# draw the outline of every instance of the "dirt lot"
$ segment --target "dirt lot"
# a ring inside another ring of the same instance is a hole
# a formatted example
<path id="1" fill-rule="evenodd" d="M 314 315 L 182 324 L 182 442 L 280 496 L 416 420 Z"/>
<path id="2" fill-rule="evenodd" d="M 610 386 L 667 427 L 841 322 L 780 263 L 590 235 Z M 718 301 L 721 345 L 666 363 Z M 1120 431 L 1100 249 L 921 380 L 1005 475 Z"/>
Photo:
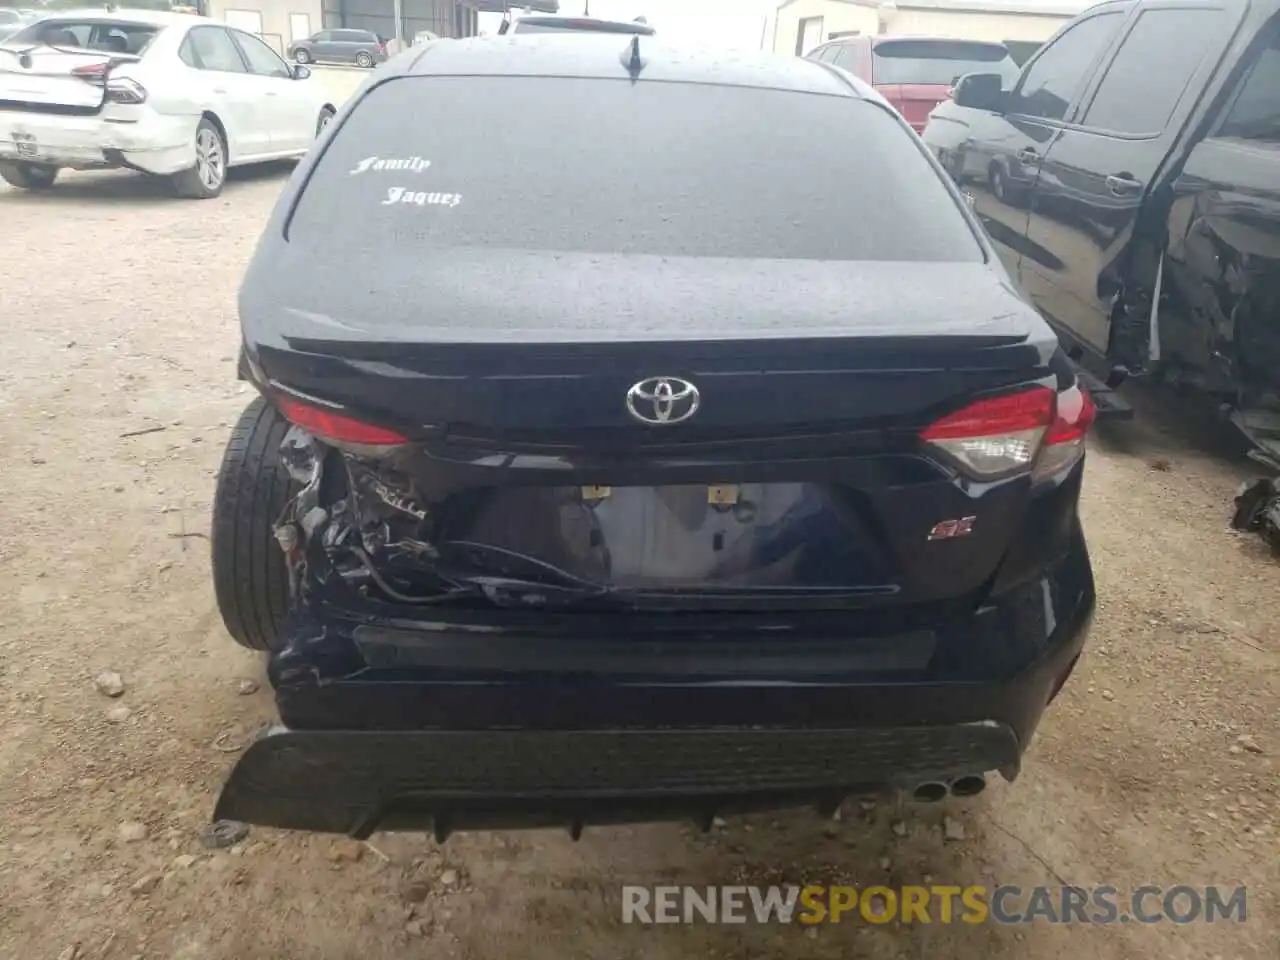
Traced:
<path id="1" fill-rule="evenodd" d="M 234 378 L 236 284 L 283 177 L 279 170 L 239 179 L 217 202 L 174 202 L 133 176 L 70 176 L 52 196 L 28 197 L 0 188 L 0 299 L 5 363 L 0 369 L 0 730 L 0 956 L 18 958 L 390 958 L 411 955 L 470 958 L 937 957 L 986 958 L 1272 958 L 1280 953 L 1280 567 L 1255 540 L 1226 530 L 1228 499 L 1248 468 L 1188 436 L 1184 416 L 1144 414 L 1136 425 L 1099 433 L 1090 455 L 1085 513 L 1102 605 L 1087 656 L 1043 725 L 1017 785 L 997 784 L 968 806 L 850 809 L 838 823 L 802 813 L 733 820 L 704 837 L 680 825 L 589 831 L 577 846 L 561 833 L 457 836 L 441 849 L 421 836 L 375 836 L 370 847 L 258 829 L 231 851 L 206 851 L 198 839 L 234 750 L 273 711 L 269 690 L 242 691 L 244 679 L 263 681 L 257 661 L 226 638 L 213 603 L 204 533 L 223 439 L 249 396 Z M 836 881 L 910 883 L 1248 884 L 1247 923 L 1097 927 L 899 926 L 622 926 L 620 884 Z M 117 700 L 97 692 L 93 678 L 109 668 L 127 687 Z M 964 838 L 943 841 L 943 814 L 963 825 Z"/>

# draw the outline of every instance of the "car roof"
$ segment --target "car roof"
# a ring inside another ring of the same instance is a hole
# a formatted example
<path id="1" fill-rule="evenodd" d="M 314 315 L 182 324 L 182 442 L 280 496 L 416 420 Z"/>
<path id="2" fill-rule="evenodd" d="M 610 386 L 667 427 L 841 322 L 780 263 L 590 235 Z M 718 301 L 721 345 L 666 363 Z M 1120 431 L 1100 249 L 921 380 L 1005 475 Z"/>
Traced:
<path id="1" fill-rule="evenodd" d="M 643 32 L 643 35 L 652 35 L 657 32 L 646 21 L 634 20 L 618 20 L 584 16 L 576 16 L 560 14 L 531 14 L 518 17 L 515 22 L 549 25 L 570 24 L 577 24 L 587 28 L 594 27 L 621 27 Z"/>
<path id="2" fill-rule="evenodd" d="M 869 38 L 873 46 L 901 41 L 933 43 L 944 43 L 1006 48 L 1004 42 L 935 35 L 924 35 L 902 34 L 900 35 L 878 35 Z"/>
<path id="3" fill-rule="evenodd" d="M 419 56 L 382 67 L 388 75 L 451 76 L 569 77 L 587 79 L 625 79 L 628 75 L 626 60 L 636 40 L 644 63 L 639 79 L 643 80 L 741 86 L 842 96 L 879 102 L 881 98 L 870 86 L 842 71 L 806 59 L 760 52 L 675 47 L 655 37 L 613 35 L 581 36 L 568 43 L 563 37 L 537 33 L 465 38 L 424 49 Z"/>
<path id="4" fill-rule="evenodd" d="M 119 8 L 110 10 L 102 7 L 87 7 L 75 9 L 63 9 L 42 11 L 39 22 L 44 23 L 53 21 L 72 20 L 82 21 L 94 20 L 152 24 L 158 26 L 178 26 L 199 23 L 213 23 L 210 19 L 197 14 L 179 13 L 146 9 Z"/>

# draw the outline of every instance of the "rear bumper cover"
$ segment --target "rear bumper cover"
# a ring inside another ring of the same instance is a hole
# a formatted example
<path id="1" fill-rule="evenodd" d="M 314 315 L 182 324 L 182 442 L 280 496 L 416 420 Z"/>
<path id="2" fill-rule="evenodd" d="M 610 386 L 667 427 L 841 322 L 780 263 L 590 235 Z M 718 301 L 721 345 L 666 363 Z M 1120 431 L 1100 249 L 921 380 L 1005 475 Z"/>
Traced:
<path id="1" fill-rule="evenodd" d="M 246 748 L 225 784 L 213 816 L 271 826 L 365 837 L 377 829 L 433 829 L 441 839 L 454 829 L 563 825 L 577 833 L 582 824 L 692 817 L 707 824 L 718 811 L 808 804 L 831 805 L 847 795 L 995 771 L 1012 781 L 1047 703 L 1065 681 L 1083 648 L 1096 601 L 1087 554 L 1081 537 L 1077 548 L 1043 577 L 1013 587 L 974 615 L 938 628 L 864 638 L 814 628 L 803 636 L 761 633 L 707 644 L 691 636 L 598 637 L 595 655 L 585 655 L 580 640 L 502 636 L 497 631 L 317 619 L 292 626 L 289 646 L 273 657 L 270 671 L 282 720 Z"/>
<path id="2" fill-rule="evenodd" d="M 35 162 L 76 169 L 91 169 L 105 167 L 127 167 L 151 174 L 169 175 L 195 165 L 194 137 L 197 117 L 175 116 L 147 113 L 137 122 L 120 122 L 101 116 L 66 116 L 0 110 L 0 159 Z M 33 138 L 34 146 L 29 141 L 19 144 L 18 138 Z"/>
<path id="3" fill-rule="evenodd" d="M 441 838 L 454 828 L 566 825 L 690 815 L 702 820 L 726 809 L 839 799 L 856 791 L 951 778 L 966 773 L 1003 768 L 1013 776 L 1019 761 L 1020 746 L 1010 726 L 992 722 L 945 726 L 811 730 L 409 731 L 297 731 L 275 727 L 248 748 L 224 788 L 214 818 L 367 838 L 375 829 L 420 829 L 429 822 Z"/>

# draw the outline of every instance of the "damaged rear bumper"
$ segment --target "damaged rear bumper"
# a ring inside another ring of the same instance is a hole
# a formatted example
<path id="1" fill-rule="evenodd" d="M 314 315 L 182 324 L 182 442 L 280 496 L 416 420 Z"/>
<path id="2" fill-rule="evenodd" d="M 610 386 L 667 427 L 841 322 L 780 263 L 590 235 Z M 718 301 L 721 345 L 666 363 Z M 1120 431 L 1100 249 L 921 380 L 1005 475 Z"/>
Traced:
<path id="1" fill-rule="evenodd" d="M 584 824 L 691 818 L 707 825 L 717 812 L 838 802 L 846 796 L 996 771 L 1012 781 L 1047 704 L 1070 674 L 1085 642 L 1096 601 L 1082 542 L 1046 575 L 1009 590 L 976 612 L 931 628 L 860 635 L 847 615 L 821 614 L 779 630 L 753 615 L 738 634 L 684 618 L 629 616 L 600 629 L 568 629 L 555 614 L 538 613 L 503 630 L 479 622 L 383 621 L 310 612 L 311 619 L 291 625 L 289 644 L 269 664 L 282 722 L 247 747 L 223 787 L 214 818 L 363 837 L 379 829 L 432 830 L 442 839 L 454 830 L 559 825 L 577 834 Z"/>
<path id="2" fill-rule="evenodd" d="M 10 112 L 0 122 L 0 159 L 33 162 L 74 169 L 88 169 L 124 167 L 155 175 L 170 175 L 195 165 L 195 128 L 199 116 L 169 116 L 147 111 L 140 120 L 127 122 L 101 116 L 71 116 Z"/>
<path id="3" fill-rule="evenodd" d="M 691 817 L 704 822 L 719 812 L 807 803 L 836 803 L 851 794 L 999 769 L 1016 776 L 1021 748 L 1011 727 L 993 722 L 947 726 L 785 730 L 303 731 L 274 727 L 250 746 L 237 764 L 218 801 L 215 818 L 366 838 L 376 830 L 420 830 L 429 825 L 441 841 L 454 829 L 567 826 L 576 832 L 584 824 Z"/>

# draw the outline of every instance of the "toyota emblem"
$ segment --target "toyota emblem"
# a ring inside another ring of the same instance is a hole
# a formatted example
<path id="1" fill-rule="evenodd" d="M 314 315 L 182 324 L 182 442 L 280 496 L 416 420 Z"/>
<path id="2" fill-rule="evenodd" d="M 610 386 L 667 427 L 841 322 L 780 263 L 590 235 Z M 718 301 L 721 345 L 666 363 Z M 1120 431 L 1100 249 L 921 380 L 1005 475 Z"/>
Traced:
<path id="1" fill-rule="evenodd" d="M 676 377 L 652 377 L 634 384 L 626 393 L 626 405 L 629 412 L 639 422 L 651 425 L 664 425 L 681 423 L 691 418 L 700 407 L 700 393 L 692 383 Z"/>

